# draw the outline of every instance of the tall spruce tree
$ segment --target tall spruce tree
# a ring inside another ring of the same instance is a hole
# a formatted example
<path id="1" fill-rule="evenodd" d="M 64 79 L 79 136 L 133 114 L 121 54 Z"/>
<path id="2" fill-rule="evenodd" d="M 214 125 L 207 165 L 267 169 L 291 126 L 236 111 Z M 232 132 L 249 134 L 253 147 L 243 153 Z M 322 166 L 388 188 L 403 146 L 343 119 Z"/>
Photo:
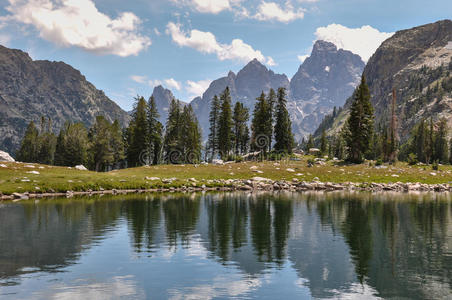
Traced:
<path id="1" fill-rule="evenodd" d="M 90 141 L 90 147 L 89 151 L 90 157 L 90 168 L 96 171 L 107 170 L 105 169 L 114 163 L 114 150 L 112 144 L 112 124 L 103 116 L 97 116 L 94 125 L 90 128 L 88 136 Z"/>
<path id="2" fill-rule="evenodd" d="M 125 152 L 124 141 L 122 131 L 122 129 L 118 121 L 119 120 L 115 120 L 111 126 L 111 145 L 113 152 L 113 164 L 114 164 L 118 167 L 120 167 L 120 163 L 125 159 Z"/>
<path id="3" fill-rule="evenodd" d="M 191 105 L 188 105 L 184 107 L 182 114 L 182 132 L 181 136 L 182 142 L 182 147 L 183 161 L 186 163 L 197 163 L 201 160 L 202 140 L 201 142 L 202 136 L 201 129 L 197 119 Z"/>
<path id="4" fill-rule="evenodd" d="M 218 148 L 220 152 L 221 157 L 224 159 L 228 157 L 232 149 L 233 135 L 232 127 L 233 125 L 232 116 L 231 99 L 229 87 L 226 88 L 220 97 L 221 106 L 219 118 L 218 131 Z"/>
<path id="5" fill-rule="evenodd" d="M 448 129 L 447 126 L 447 120 L 443 118 L 438 122 L 438 128 L 435 134 L 434 141 L 434 160 L 438 161 L 440 163 L 444 164 L 448 162 L 448 155 L 447 134 Z"/>
<path id="6" fill-rule="evenodd" d="M 356 163 L 362 163 L 365 153 L 370 149 L 370 145 L 373 134 L 373 108 L 370 99 L 370 92 L 364 76 L 362 76 L 361 82 L 354 94 L 354 98 L 350 110 L 350 115 L 345 125 L 346 127 L 346 132 L 345 137 L 348 149 L 348 155 L 347 159 L 351 162 Z"/>
<path id="7" fill-rule="evenodd" d="M 132 167 L 139 166 L 149 162 L 141 161 L 145 157 L 147 157 L 146 153 L 147 154 L 149 142 L 149 135 L 148 112 L 148 106 L 146 100 L 142 97 L 136 97 L 132 117 L 132 119 L 129 124 L 128 135 L 128 144 L 127 155 L 128 165 Z"/>
<path id="8" fill-rule="evenodd" d="M 89 149 L 88 131 L 85 126 L 81 123 L 76 123 L 66 122 L 60 130 L 57 140 L 55 155 L 55 165 L 65 166 L 86 165 L 88 164 L 88 147 Z"/>
<path id="9" fill-rule="evenodd" d="M 272 87 L 269 91 L 267 99 L 268 104 L 270 109 L 270 114 L 269 112 L 271 123 L 272 132 L 270 134 L 270 140 L 269 147 L 269 151 L 271 151 L 271 147 L 273 143 L 272 140 L 274 132 L 273 133 L 273 128 L 275 124 L 276 120 L 276 111 L 277 99 L 277 95 L 274 89 Z"/>
<path id="10" fill-rule="evenodd" d="M 285 88 L 279 88 L 278 91 L 276 111 L 276 122 L 274 130 L 275 138 L 275 142 L 274 149 L 279 152 L 284 152 L 290 154 L 292 153 L 292 149 L 294 145 L 294 141 L 291 127 L 292 127 L 290 118 L 286 106 L 287 101 L 286 98 L 286 92 Z"/>
<path id="11" fill-rule="evenodd" d="M 219 99 L 217 95 L 215 95 L 212 100 L 211 105 L 211 110 L 209 116 L 209 122 L 210 126 L 209 129 L 209 133 L 206 151 L 210 153 L 210 159 L 214 158 L 218 149 L 218 136 L 219 118 L 221 107 L 220 99 Z"/>
<path id="12" fill-rule="evenodd" d="M 182 128 L 182 114 L 179 100 L 172 99 L 170 105 L 166 125 L 166 129 L 164 143 L 165 159 L 167 163 L 179 163 L 182 159 L 182 146 L 181 142 Z"/>
<path id="13" fill-rule="evenodd" d="M 160 160 L 162 148 L 163 139 L 162 135 L 163 127 L 159 120 L 160 115 L 159 114 L 154 97 L 152 95 L 148 102 L 148 127 L 149 133 L 148 142 L 149 160 L 150 158 L 149 164 L 158 164 Z"/>
<path id="14" fill-rule="evenodd" d="M 25 132 L 24 138 L 22 140 L 20 148 L 17 154 L 17 160 L 24 162 L 37 162 L 37 157 L 39 146 L 39 133 L 33 121 L 31 121 L 28 126 Z"/>
<path id="15" fill-rule="evenodd" d="M 309 152 L 311 148 L 314 148 L 314 140 L 312 134 L 309 134 L 308 139 L 306 142 L 305 147 L 305 152 L 308 153 L 309 153 Z"/>
<path id="16" fill-rule="evenodd" d="M 323 129 L 322 132 L 320 143 L 320 153 L 322 156 L 326 154 L 327 154 L 328 145 L 328 141 L 326 135 L 325 129 Z"/>
<path id="17" fill-rule="evenodd" d="M 241 102 L 237 102 L 234 107 L 233 120 L 234 141 L 235 153 L 238 154 L 244 154 L 244 148 L 246 152 L 246 150 L 248 141 L 247 141 L 249 133 L 247 129 L 247 123 L 249 119 L 249 112 L 247 108 Z"/>
<path id="18" fill-rule="evenodd" d="M 38 148 L 39 146 L 37 157 L 37 162 L 42 164 L 46 164 L 50 165 L 54 163 L 54 159 L 56 148 L 56 142 L 57 138 L 52 131 L 52 123 L 50 118 L 42 117 L 41 122 L 41 128 L 40 133 L 38 139 Z"/>
<path id="19" fill-rule="evenodd" d="M 252 135 L 251 142 L 251 146 L 253 150 L 259 150 L 264 151 L 264 156 L 271 149 L 271 145 L 273 128 L 272 119 L 272 110 L 267 98 L 263 91 L 260 96 L 256 99 L 257 101 L 254 108 L 253 114 L 253 118 L 251 124 Z"/>

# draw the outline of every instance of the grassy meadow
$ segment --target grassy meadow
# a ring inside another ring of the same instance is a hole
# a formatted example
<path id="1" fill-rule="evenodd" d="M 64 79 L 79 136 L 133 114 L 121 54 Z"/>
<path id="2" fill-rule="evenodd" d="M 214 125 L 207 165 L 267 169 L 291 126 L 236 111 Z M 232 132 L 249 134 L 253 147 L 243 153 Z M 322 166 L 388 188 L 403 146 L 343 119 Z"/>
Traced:
<path id="1" fill-rule="evenodd" d="M 430 166 L 409 166 L 404 163 L 375 167 L 368 164 L 352 165 L 346 165 L 330 161 L 322 165 L 316 165 L 309 167 L 307 162 L 310 157 L 303 157 L 300 161 L 287 160 L 281 161 L 249 162 L 233 163 L 222 165 L 164 165 L 139 167 L 100 173 L 89 171 L 81 171 L 73 168 L 23 163 L 0 163 L 0 192 L 6 195 L 15 192 L 53 192 L 80 191 L 108 189 L 144 189 L 178 187 L 195 185 L 199 187 L 204 185 L 208 187 L 229 185 L 223 180 L 232 179 L 250 179 L 256 176 L 268 178 L 274 180 L 285 180 L 289 181 L 295 178 L 301 181 L 311 181 L 315 180 L 338 183 L 347 182 L 363 183 L 368 182 L 384 183 L 395 182 L 418 182 L 431 184 L 440 183 L 452 183 L 452 166 L 440 166 L 438 171 L 433 171 Z"/>

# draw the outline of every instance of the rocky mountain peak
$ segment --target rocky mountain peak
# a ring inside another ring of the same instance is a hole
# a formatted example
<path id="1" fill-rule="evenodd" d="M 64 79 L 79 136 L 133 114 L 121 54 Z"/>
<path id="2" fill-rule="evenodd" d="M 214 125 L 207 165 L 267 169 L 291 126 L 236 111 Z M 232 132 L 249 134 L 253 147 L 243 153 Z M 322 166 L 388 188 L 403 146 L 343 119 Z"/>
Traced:
<path id="1" fill-rule="evenodd" d="M 321 40 L 317 40 L 314 45 L 313 48 L 311 56 L 323 52 L 336 52 L 337 50 L 337 49 L 336 45 L 330 42 L 325 41 Z"/>
<path id="2" fill-rule="evenodd" d="M 167 119 L 169 107 L 172 100 L 173 99 L 175 98 L 173 94 L 170 90 L 165 88 L 161 85 L 155 86 L 152 95 L 154 98 L 158 111 L 160 115 L 160 122 L 165 123 Z M 187 103 L 180 101 L 181 105 L 186 105 Z"/>

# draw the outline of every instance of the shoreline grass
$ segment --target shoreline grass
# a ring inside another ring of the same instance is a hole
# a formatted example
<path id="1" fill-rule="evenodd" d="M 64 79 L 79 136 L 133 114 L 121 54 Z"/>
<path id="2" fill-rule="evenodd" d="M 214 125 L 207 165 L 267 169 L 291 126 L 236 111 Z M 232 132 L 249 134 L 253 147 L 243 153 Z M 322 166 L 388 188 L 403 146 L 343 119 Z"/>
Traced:
<path id="1" fill-rule="evenodd" d="M 427 184 L 452 183 L 452 166 L 440 166 L 439 171 L 433 171 L 430 166 L 411 166 L 401 162 L 394 165 L 386 165 L 382 167 L 369 166 L 369 164 L 351 165 L 342 165 L 329 161 L 322 165 L 315 165 L 308 168 L 308 160 L 313 158 L 307 156 L 298 161 L 289 160 L 256 162 L 252 161 L 219 165 L 168 165 L 148 166 L 118 170 L 102 173 L 77 170 L 73 168 L 24 163 L 14 163 L 0 162 L 0 192 L 5 195 L 9 195 L 15 192 L 22 193 L 26 192 L 35 193 L 119 189 L 144 189 L 189 187 L 195 184 L 199 187 L 203 185 L 208 187 L 227 186 L 219 180 L 238 179 L 250 179 L 256 176 L 268 178 L 274 180 L 285 180 L 290 181 L 295 178 L 301 181 L 309 181 L 318 180 L 322 182 L 345 183 L 343 182 L 365 183 L 418 182 Z M 170 182 L 164 180 L 170 178 L 178 178 Z M 158 177 L 158 180 L 148 180 L 152 177 Z M 193 177 L 196 181 L 190 180 Z"/>

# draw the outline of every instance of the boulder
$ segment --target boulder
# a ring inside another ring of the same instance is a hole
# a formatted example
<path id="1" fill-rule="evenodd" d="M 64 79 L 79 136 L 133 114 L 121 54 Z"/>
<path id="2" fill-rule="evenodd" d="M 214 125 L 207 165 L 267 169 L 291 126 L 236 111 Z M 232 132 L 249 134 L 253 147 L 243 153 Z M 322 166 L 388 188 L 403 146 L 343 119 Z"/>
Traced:
<path id="1" fill-rule="evenodd" d="M 213 159 L 212 162 L 213 165 L 224 165 L 224 161 L 220 159 Z"/>
<path id="2" fill-rule="evenodd" d="M 81 165 L 76 165 L 78 166 L 73 167 L 78 170 L 87 171 L 88 170 L 85 166 Z"/>
<path id="3" fill-rule="evenodd" d="M 0 161 L 3 162 L 15 162 L 14 158 L 12 158 L 9 154 L 9 153 L 2 151 L 0 151 Z"/>

